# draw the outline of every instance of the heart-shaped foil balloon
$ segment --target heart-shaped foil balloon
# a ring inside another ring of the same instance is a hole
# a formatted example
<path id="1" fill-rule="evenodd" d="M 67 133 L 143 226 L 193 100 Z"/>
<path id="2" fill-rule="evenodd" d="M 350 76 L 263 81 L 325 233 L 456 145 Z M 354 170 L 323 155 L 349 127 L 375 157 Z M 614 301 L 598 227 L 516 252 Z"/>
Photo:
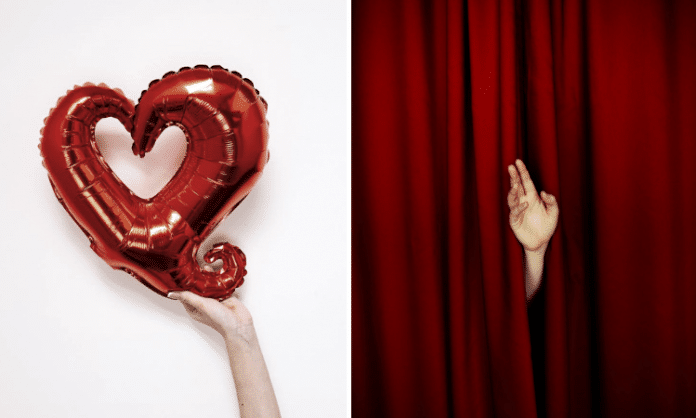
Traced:
<path id="1" fill-rule="evenodd" d="M 151 82 L 136 106 L 119 90 L 89 83 L 75 88 L 61 98 L 45 120 L 40 147 L 49 179 L 58 199 L 90 240 L 92 249 L 112 267 L 126 271 L 163 296 L 171 291 L 186 290 L 221 300 L 229 297 L 244 281 L 246 258 L 240 249 L 227 243 L 216 244 L 203 258 L 208 264 L 222 259 L 222 268 L 217 272 L 202 270 L 195 258 L 201 243 L 222 220 L 248 195 L 268 160 L 268 123 L 266 119 L 267 104 L 250 81 L 219 66 L 196 66 L 165 74 L 162 79 Z M 104 117 L 115 117 L 129 130 L 134 141 L 133 152 L 141 157 L 151 150 L 160 133 L 172 124 L 181 128 L 187 139 L 187 152 L 180 168 L 167 185 L 154 197 L 145 200 L 137 196 L 115 176 L 98 150 L 95 139 L 95 124 Z"/>

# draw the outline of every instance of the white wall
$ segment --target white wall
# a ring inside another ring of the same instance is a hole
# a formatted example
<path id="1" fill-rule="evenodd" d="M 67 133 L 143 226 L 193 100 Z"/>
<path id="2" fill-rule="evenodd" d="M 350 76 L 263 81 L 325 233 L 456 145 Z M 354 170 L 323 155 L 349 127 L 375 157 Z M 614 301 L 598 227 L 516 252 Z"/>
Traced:
<path id="1" fill-rule="evenodd" d="M 120 88 L 135 101 L 151 80 L 184 66 L 221 64 L 251 79 L 269 104 L 271 159 L 261 179 L 246 200 L 213 233 L 207 243 L 225 240 L 241 247 L 248 257 L 247 281 L 238 292 L 252 314 L 284 417 L 344 417 L 348 408 L 349 194 L 348 4 L 343 1 L 309 0 L 132 2 L 0 2 L 0 233 L 0 285 L 0 417 L 237 417 L 236 397 L 222 340 L 214 331 L 189 319 L 181 305 L 154 293 L 125 273 L 111 269 L 90 250 L 87 239 L 53 196 L 37 147 L 43 120 L 58 98 L 75 85 L 90 81 Z M 112 169 L 140 195 L 153 195 L 173 173 L 184 152 L 182 135 L 169 131 L 143 163 L 131 154 L 128 133 L 116 122 L 103 120 L 97 129 Z M 168 158 L 167 146 L 177 148 Z"/>

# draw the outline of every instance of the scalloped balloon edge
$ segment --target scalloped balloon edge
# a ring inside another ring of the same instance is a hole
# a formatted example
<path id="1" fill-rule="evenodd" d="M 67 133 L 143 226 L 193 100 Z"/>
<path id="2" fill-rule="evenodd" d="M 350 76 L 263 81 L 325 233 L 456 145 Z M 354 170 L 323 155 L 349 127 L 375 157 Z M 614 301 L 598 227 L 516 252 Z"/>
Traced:
<path id="1" fill-rule="evenodd" d="M 252 80 L 243 77 L 241 73 L 235 70 L 230 70 L 219 65 L 215 65 L 209 66 L 205 64 L 199 64 L 192 67 L 183 66 L 177 71 L 170 71 L 166 73 L 160 78 L 154 79 L 148 83 L 148 88 L 142 91 L 138 100 L 137 104 L 135 104 L 135 110 L 134 114 L 137 114 L 137 109 L 144 95 L 148 92 L 150 88 L 166 78 L 180 73 L 198 69 L 217 70 L 222 70 L 234 75 L 235 75 L 241 79 L 243 83 L 246 83 L 253 88 L 257 96 L 262 102 L 266 110 L 268 110 L 268 102 L 260 95 L 260 91 L 256 88 Z"/>
<path id="2" fill-rule="evenodd" d="M 40 130 L 40 135 L 38 147 L 41 152 L 41 144 L 46 126 L 46 122 L 53 112 L 58 106 L 61 101 L 67 97 L 67 95 L 79 88 L 88 87 L 100 87 L 110 89 L 120 94 L 134 106 L 133 120 L 137 113 L 137 109 L 141 100 L 150 88 L 166 78 L 180 73 L 196 69 L 223 70 L 240 78 L 242 82 L 250 85 L 254 90 L 257 96 L 262 102 L 266 110 L 268 110 L 268 103 L 260 94 L 259 90 L 255 88 L 254 84 L 250 79 L 242 77 L 242 74 L 235 70 L 230 70 L 219 65 L 215 65 L 209 66 L 205 64 L 200 64 L 192 67 L 182 67 L 177 71 L 170 71 L 164 74 L 161 78 L 155 79 L 149 82 L 148 88 L 142 91 L 137 103 L 124 94 L 123 89 L 117 88 L 110 88 L 107 84 L 102 82 L 98 84 L 88 81 L 81 85 L 75 85 L 72 89 L 68 89 L 65 94 L 61 96 L 56 100 L 56 104 L 49 110 L 48 114 L 43 120 L 43 125 Z"/>

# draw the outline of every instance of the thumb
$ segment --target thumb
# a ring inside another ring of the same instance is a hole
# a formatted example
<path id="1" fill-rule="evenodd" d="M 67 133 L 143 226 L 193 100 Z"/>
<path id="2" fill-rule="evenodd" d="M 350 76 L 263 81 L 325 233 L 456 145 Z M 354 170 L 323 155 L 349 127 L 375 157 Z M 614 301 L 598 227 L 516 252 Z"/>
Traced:
<path id="1" fill-rule="evenodd" d="M 546 205 L 546 210 L 548 215 L 552 217 L 555 221 L 559 215 L 559 209 L 557 201 L 554 196 L 544 192 L 542 192 L 542 198 Z"/>
<path id="2" fill-rule="evenodd" d="M 540 195 L 542 199 L 547 206 L 547 208 L 553 206 L 557 206 L 557 202 L 554 196 L 545 192 L 546 191 L 542 191 Z"/>

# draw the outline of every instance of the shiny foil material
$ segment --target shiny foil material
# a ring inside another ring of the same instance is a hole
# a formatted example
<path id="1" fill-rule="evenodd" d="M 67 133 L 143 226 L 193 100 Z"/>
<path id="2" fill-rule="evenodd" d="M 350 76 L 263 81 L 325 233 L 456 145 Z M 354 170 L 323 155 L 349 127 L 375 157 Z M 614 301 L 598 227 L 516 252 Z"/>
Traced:
<path id="1" fill-rule="evenodd" d="M 120 90 L 90 83 L 76 87 L 61 98 L 45 120 L 40 147 L 49 179 L 57 198 L 90 240 L 91 248 L 113 268 L 124 270 L 160 294 L 165 296 L 169 291 L 189 290 L 206 297 L 226 299 L 244 282 L 246 260 L 242 250 L 228 243 L 217 244 L 203 257 L 208 264 L 222 259 L 223 267 L 214 273 L 202 270 L 195 257 L 200 244 L 212 231 L 247 195 L 258 179 L 269 157 L 267 146 L 268 139 L 267 104 L 251 81 L 221 67 L 196 66 L 165 74 L 162 79 L 153 81 L 135 106 Z M 160 133 L 169 126 L 175 125 L 182 129 L 187 139 L 187 153 L 177 173 L 157 195 L 149 199 L 139 198 L 114 175 L 98 150 L 95 139 L 95 124 L 104 117 L 115 117 L 132 133 L 134 154 L 142 157 L 152 149 Z"/>

